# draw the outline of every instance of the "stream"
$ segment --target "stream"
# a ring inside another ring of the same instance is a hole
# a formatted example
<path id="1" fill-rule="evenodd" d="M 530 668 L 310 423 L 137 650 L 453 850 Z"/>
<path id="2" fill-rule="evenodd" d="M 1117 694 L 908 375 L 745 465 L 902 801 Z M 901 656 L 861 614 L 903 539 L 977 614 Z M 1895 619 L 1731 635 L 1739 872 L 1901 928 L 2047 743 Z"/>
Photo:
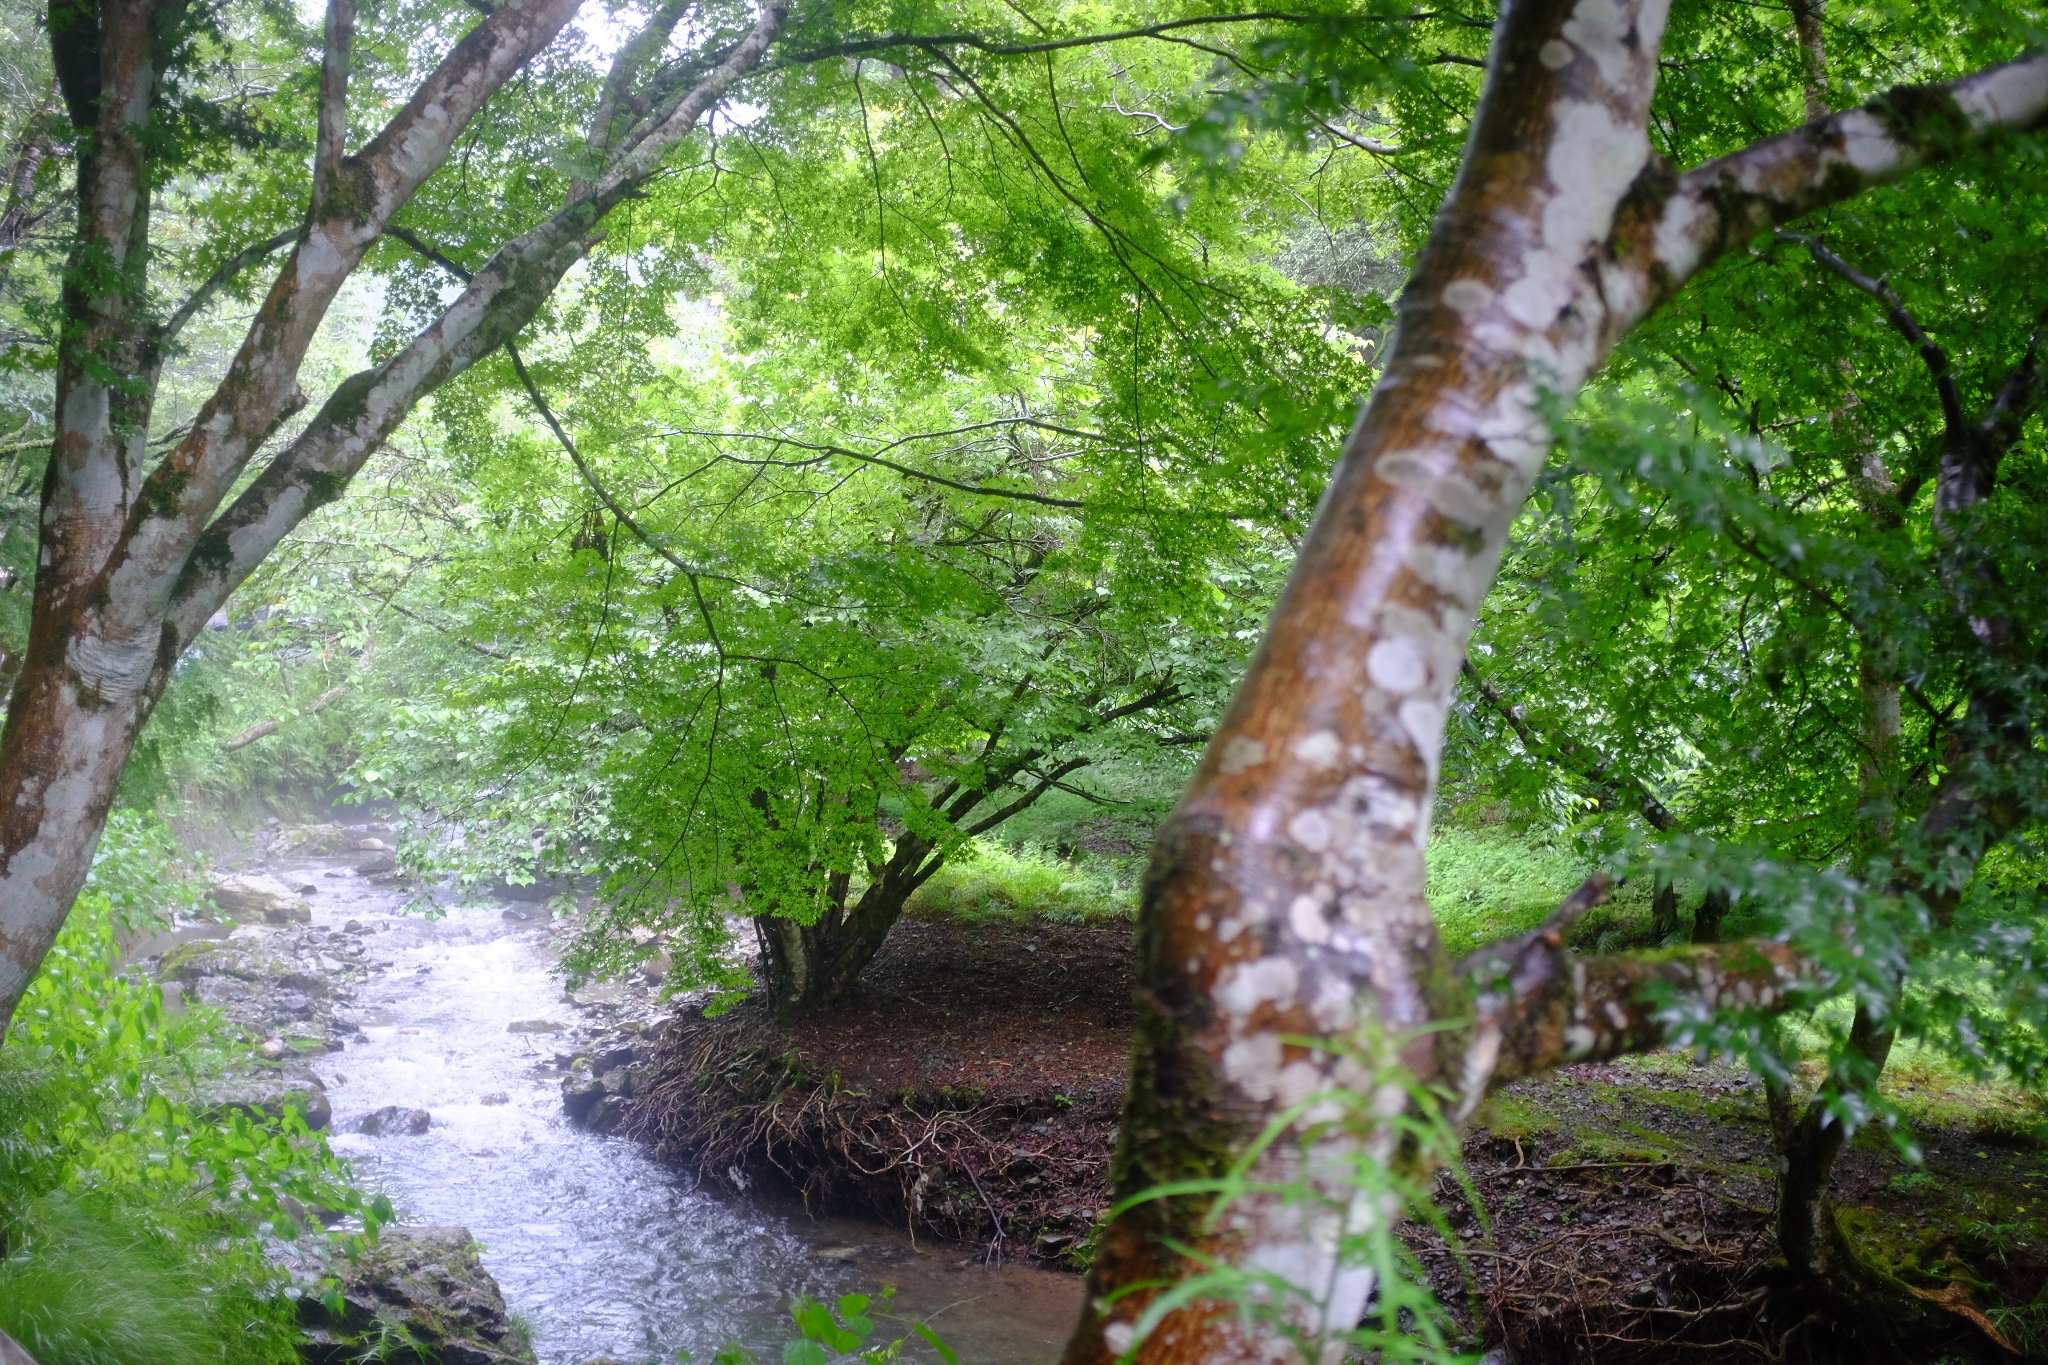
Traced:
<path id="1" fill-rule="evenodd" d="M 811 1217 L 791 1200 L 735 1196 L 696 1185 L 691 1172 L 659 1163 L 633 1141 L 578 1130 L 563 1116 L 559 1071 L 542 1069 L 558 1046 L 548 1034 L 508 1033 L 512 1021 L 577 1018 L 546 951 L 544 911 L 523 923 L 500 904 L 451 909 L 439 921 L 402 913 L 406 892 L 371 882 L 328 861 L 297 860 L 278 875 L 311 886 L 315 923 L 332 931 L 358 920 L 375 967 L 352 1006 L 364 1034 L 317 1066 L 333 1105 L 333 1148 L 353 1161 L 361 1184 L 388 1195 L 404 1223 L 467 1226 L 514 1314 L 530 1329 L 542 1365 L 692 1360 L 704 1365 L 729 1341 L 741 1341 L 764 1362 L 780 1362 L 793 1295 L 835 1296 L 897 1287 L 894 1314 L 928 1320 L 966 1362 L 982 1365 L 1043 1365 L 1056 1359 L 1080 1307 L 1080 1277 L 1013 1264 L 988 1269 L 969 1249 L 850 1219 Z M 388 1105 L 427 1109 L 434 1119 L 425 1135 L 370 1137 L 354 1131 L 362 1116 Z M 905 1359 L 937 1360 L 921 1343 Z M 910 1334 L 901 1321 L 885 1338 Z"/>

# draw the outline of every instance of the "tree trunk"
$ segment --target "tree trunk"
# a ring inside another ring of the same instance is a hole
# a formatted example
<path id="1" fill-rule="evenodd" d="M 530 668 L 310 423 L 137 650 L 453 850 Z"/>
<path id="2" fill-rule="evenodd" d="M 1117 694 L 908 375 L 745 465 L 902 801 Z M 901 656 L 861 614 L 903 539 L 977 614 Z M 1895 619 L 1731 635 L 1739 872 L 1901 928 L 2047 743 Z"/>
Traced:
<path id="1" fill-rule="evenodd" d="M 1692 942 L 1696 944 L 1713 944 L 1721 941 L 1723 921 L 1730 907 L 1730 899 L 1725 889 L 1713 888 L 1704 893 L 1695 913 Z"/>
<path id="2" fill-rule="evenodd" d="M 911 896 L 944 863 L 943 855 L 932 856 L 932 844 L 906 833 L 862 895 L 850 907 L 843 904 L 843 878 L 823 915 L 810 924 L 774 914 L 757 917 L 755 926 L 763 957 L 764 983 L 772 1011 L 783 1020 L 841 1004 L 855 992 L 861 973 L 878 953 Z"/>
<path id="3" fill-rule="evenodd" d="M 1549 453 L 1544 404 L 1573 394 L 1628 330 L 1711 260 L 1763 230 L 1960 149 L 1955 119 L 1911 110 L 1972 108 L 1971 135 L 2037 122 L 2048 108 L 2048 60 L 2029 58 L 1955 84 L 1942 102 L 1914 96 L 1805 125 L 1682 175 L 1654 160 L 1645 130 L 1666 12 L 1665 0 L 1521 0 L 1503 9 L 1464 161 L 1401 300 L 1398 332 L 1382 377 L 1345 450 L 1260 649 L 1176 811 L 1160 830 L 1146 884 L 1137 941 L 1138 1038 L 1112 1181 L 1121 1200 L 1174 1181 L 1219 1179 L 1277 1117 L 1319 1092 L 1367 1089 L 1398 1114 L 1404 1099 L 1348 1057 L 1300 1041 L 1368 1033 L 1393 1041 L 1413 1078 L 1455 1088 L 1463 1117 L 1500 1077 L 1663 1037 L 1628 972 L 1678 971 L 1721 950 L 1693 949 L 1657 964 L 1614 965 L 1616 992 L 1593 1001 L 1594 963 L 1562 967 L 1562 930 L 1554 925 L 1474 967 L 1482 986 L 1473 1027 L 1473 997 L 1445 957 L 1423 894 L 1423 857 L 1446 716 L 1472 621 L 1524 496 Z M 1358 1322 L 1375 1287 L 1372 1268 L 1345 1259 L 1343 1239 L 1395 1211 L 1362 1196 L 1344 1177 L 1360 1163 L 1398 1163 L 1404 1150 L 1391 1117 L 1360 1129 L 1292 1125 L 1247 1170 L 1252 1187 L 1212 1226 L 1205 1195 L 1134 1201 L 1105 1230 L 1066 1365 L 1103 1365 L 1133 1349 L 1141 1363 L 1279 1361 Z M 1265 1320 L 1198 1298 L 1164 1314 L 1139 1343 L 1137 1322 L 1161 1292 L 1208 1264 L 1257 1273 L 1271 1290 Z M 1785 998 L 1784 945 L 1758 943 L 1724 960 L 1766 964 L 1765 1009 Z"/>
<path id="4" fill-rule="evenodd" d="M 1652 904 L 1652 921 L 1651 938 L 1653 946 L 1659 946 L 1677 940 L 1679 932 L 1679 894 L 1675 882 L 1660 874 L 1656 879 Z"/>

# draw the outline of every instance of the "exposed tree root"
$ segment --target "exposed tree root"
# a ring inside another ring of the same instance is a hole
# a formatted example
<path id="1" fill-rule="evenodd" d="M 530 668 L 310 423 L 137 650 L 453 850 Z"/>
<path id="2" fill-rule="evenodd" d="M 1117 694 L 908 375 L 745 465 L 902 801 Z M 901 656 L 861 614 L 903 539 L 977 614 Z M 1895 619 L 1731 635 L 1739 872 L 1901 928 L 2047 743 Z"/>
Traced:
<path id="1" fill-rule="evenodd" d="M 921 1234 L 977 1245 L 990 1258 L 1074 1259 L 1085 1254 L 1097 1213 L 1107 1207 L 1107 1158 L 1113 1142 L 1120 1091 L 1071 1093 L 1055 1090 L 996 1096 L 979 1087 L 877 1094 L 845 1084 L 838 1072 L 823 1072 L 751 1001 L 717 1020 L 688 1015 L 668 1027 L 655 1080 L 636 1099 L 623 1127 L 628 1135 L 653 1144 L 658 1156 L 695 1165 L 706 1178 L 739 1189 L 765 1177 L 788 1184 L 813 1208 L 867 1212 Z"/>

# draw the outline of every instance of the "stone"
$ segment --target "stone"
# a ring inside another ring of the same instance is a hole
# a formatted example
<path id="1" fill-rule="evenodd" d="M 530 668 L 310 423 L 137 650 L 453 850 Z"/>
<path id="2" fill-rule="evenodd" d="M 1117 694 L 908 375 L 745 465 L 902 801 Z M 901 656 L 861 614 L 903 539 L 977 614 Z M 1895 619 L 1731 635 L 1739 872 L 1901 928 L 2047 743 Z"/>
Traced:
<path id="1" fill-rule="evenodd" d="M 197 1094 L 195 1107 L 208 1116 L 218 1118 L 238 1111 L 258 1119 L 281 1119 L 287 1106 L 297 1109 L 308 1127 L 317 1131 L 327 1128 L 332 1118 L 331 1104 L 320 1080 L 304 1062 L 291 1058 L 276 1066 L 260 1066 L 215 1077 Z"/>
<path id="2" fill-rule="evenodd" d="M 0 1330 L 0 1365 L 37 1365 L 36 1361 L 12 1338 L 4 1330 Z"/>
<path id="3" fill-rule="evenodd" d="M 265 1041 L 258 1050 L 264 1055 L 272 1059 L 280 1059 L 288 1052 L 288 1047 L 281 1038 L 274 1037 Z"/>
<path id="4" fill-rule="evenodd" d="M 360 920 L 351 919 L 346 921 L 343 927 L 344 932 L 353 933 L 364 933 L 365 927 Z"/>
<path id="5" fill-rule="evenodd" d="M 356 869 L 359 874 L 366 876 L 382 875 L 396 871 L 396 860 L 390 853 L 374 853 L 357 864 Z"/>
<path id="6" fill-rule="evenodd" d="M 391 847 L 382 840 L 374 837 L 360 838 L 354 842 L 354 848 L 359 851 L 370 852 L 381 852 L 388 851 Z"/>
<path id="7" fill-rule="evenodd" d="M 504 1092 L 495 1092 L 482 1096 L 479 1102 L 482 1106 L 492 1107 L 508 1105 L 510 1101 L 510 1095 Z"/>
<path id="8" fill-rule="evenodd" d="M 278 879 L 267 874 L 243 873 L 219 879 L 212 888 L 211 897 L 223 912 L 240 921 L 258 921 L 277 924 L 310 923 L 311 906 Z"/>
<path id="9" fill-rule="evenodd" d="M 365 1116 L 357 1122 L 356 1131 L 369 1136 L 416 1136 L 426 1133 L 431 1126 L 432 1118 L 429 1111 L 394 1105 L 383 1107 Z"/>
<path id="10" fill-rule="evenodd" d="M 590 1131 L 603 1134 L 615 1131 L 620 1125 L 630 1102 L 626 1096 L 618 1094 L 605 1094 L 591 1110 L 584 1124 Z"/>
<path id="11" fill-rule="evenodd" d="M 506 1027 L 507 1033 L 527 1034 L 558 1033 L 568 1031 L 569 1025 L 541 1018 L 510 1022 Z"/>
<path id="12" fill-rule="evenodd" d="M 321 854 L 338 854 L 347 850 L 353 841 L 350 835 L 339 826 L 331 823 L 322 823 L 294 826 L 280 831 L 272 841 L 269 850 L 272 855 Z"/>
<path id="13" fill-rule="evenodd" d="M 307 1365 L 342 1365 L 362 1359 L 364 1339 L 385 1343 L 379 1359 L 406 1365 L 535 1365 L 532 1346 L 507 1312 L 499 1286 L 479 1260 L 477 1245 L 465 1227 L 387 1227 L 357 1261 L 337 1260 L 320 1269 L 340 1279 L 341 1313 L 333 1314 L 317 1293 L 306 1293 L 299 1301 L 300 1324 L 308 1339 L 299 1349 Z"/>
<path id="14" fill-rule="evenodd" d="M 296 893 L 302 897 L 309 896 L 317 893 L 319 888 L 315 884 L 307 883 L 299 886 L 295 889 Z"/>
<path id="15" fill-rule="evenodd" d="M 593 1110 L 607 1095 L 604 1085 L 593 1076 L 578 1073 L 566 1077 L 561 1087 L 565 1111 L 572 1122 L 583 1123 Z"/>
<path id="16" fill-rule="evenodd" d="M 579 1007 L 586 1008 L 617 1004 L 623 999 L 623 986 L 617 981 L 592 982 L 583 988 L 566 993 L 568 1000 Z"/>

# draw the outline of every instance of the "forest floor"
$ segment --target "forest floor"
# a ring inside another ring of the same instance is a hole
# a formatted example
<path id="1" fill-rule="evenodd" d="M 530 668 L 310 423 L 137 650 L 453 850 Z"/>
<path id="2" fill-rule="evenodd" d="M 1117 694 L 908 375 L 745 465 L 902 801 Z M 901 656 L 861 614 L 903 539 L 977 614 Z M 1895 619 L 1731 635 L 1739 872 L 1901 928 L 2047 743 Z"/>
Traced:
<path id="1" fill-rule="evenodd" d="M 1095 1221 L 1108 1204 L 1108 1172 L 1133 1025 L 1128 923 L 1088 925 L 910 915 L 897 927 L 850 1006 L 783 1031 L 749 1003 L 714 1021 L 689 1014 L 668 1026 L 657 1081 L 641 1093 L 627 1130 L 727 1184 L 780 1177 L 817 1206 L 864 1212 L 998 1255 L 1085 1264 Z M 1747 1072 L 1669 1053 L 1576 1068 L 1511 1086 L 1489 1104 L 1464 1147 L 1464 1163 L 1488 1216 L 1484 1230 L 1446 1175 L 1439 1204 L 1463 1247 L 1457 1256 L 1420 1225 L 1409 1236 L 1442 1296 L 1489 1346 L 1507 1345 L 1518 1363 L 1869 1359 L 1784 1287 L 1773 1263 L 1771 1150 L 1761 1089 Z M 1839 1161 L 1834 1192 L 1860 1251 L 1956 1315 L 1956 1358 L 2048 1358 L 2048 1156 L 2035 1129 L 2041 1117 L 2005 1094 L 1908 1059 L 1887 1078 L 1926 1152 L 1922 1166 L 1908 1166 L 1879 1131 L 1862 1134 Z"/>

